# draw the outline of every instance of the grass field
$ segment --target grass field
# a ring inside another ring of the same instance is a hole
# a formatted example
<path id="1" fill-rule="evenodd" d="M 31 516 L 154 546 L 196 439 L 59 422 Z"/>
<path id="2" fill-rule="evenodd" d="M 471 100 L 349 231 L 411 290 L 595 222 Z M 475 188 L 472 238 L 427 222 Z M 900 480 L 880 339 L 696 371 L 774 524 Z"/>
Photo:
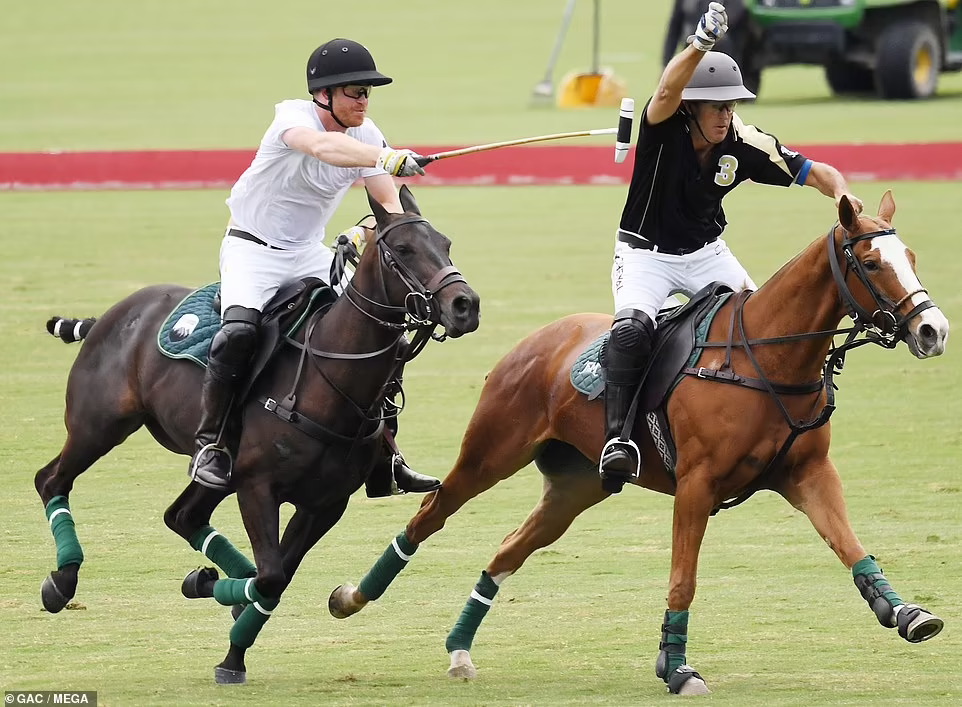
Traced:
<path id="1" fill-rule="evenodd" d="M 420 553 L 382 600 L 346 622 L 330 618 L 325 601 L 332 587 L 345 580 L 357 581 L 415 510 L 419 498 L 354 499 L 345 518 L 307 558 L 278 611 L 248 655 L 249 686 L 235 690 L 213 686 L 212 669 L 227 649 L 228 612 L 210 602 L 188 602 L 179 595 L 180 580 L 203 559 L 163 526 L 161 513 L 185 484 L 186 458 L 174 458 L 141 432 L 82 476 L 70 498 L 86 553 L 77 600 L 83 609 L 49 616 L 39 608 L 39 583 L 54 565 L 54 546 L 32 483 L 33 473 L 58 451 L 62 440 L 63 385 L 77 349 L 54 342 L 42 329 L 49 314 L 95 315 L 139 286 L 163 280 L 198 285 L 212 280 L 223 217 L 222 191 L 1 194 L 0 207 L 5 256 L 0 263 L 0 359 L 4 365 L 0 391 L 0 529 L 1 622 L 0 685 L 5 689 L 97 689 L 102 705 L 330 704 L 345 705 L 652 705 L 668 699 L 653 673 L 669 565 L 671 499 L 635 488 L 586 513 L 560 542 L 538 553 L 502 590 L 471 651 L 481 674 L 475 683 L 449 682 L 443 639 L 501 538 L 521 522 L 540 494 L 539 474 L 532 466 L 468 505 Z M 845 571 L 800 514 L 769 493 L 712 520 L 701 560 L 687 656 L 713 688 L 712 705 L 953 705 L 962 703 L 958 655 L 962 654 L 962 552 L 958 518 L 960 443 L 960 353 L 951 346 L 938 360 L 918 362 L 906 351 L 858 350 L 841 376 L 834 448 L 856 530 L 906 600 L 922 602 L 946 621 L 946 631 L 929 643 L 912 646 L 879 626 Z M 431 346 L 407 369 L 409 407 L 402 418 L 401 443 L 412 463 L 422 472 L 443 474 L 453 460 L 486 371 L 520 337 L 552 319 L 579 310 L 609 311 L 610 240 L 623 197 L 622 188 L 531 188 L 441 188 L 416 191 L 426 216 L 454 239 L 453 257 L 482 298 L 482 328 L 468 338 Z M 759 282 L 829 227 L 832 207 L 812 190 L 780 190 L 749 185 L 730 197 L 731 245 Z M 962 317 L 955 250 L 956 184 L 895 184 L 900 232 L 918 254 L 920 277 L 951 321 Z M 248 547 L 233 501 L 226 502 L 213 522 L 242 548 Z M 355 190 L 333 226 L 345 226 L 364 210 Z M 882 185 L 856 185 L 866 202 L 877 204 Z"/>
<path id="2" fill-rule="evenodd" d="M 444 638 L 500 540 L 521 522 L 540 494 L 540 475 L 530 467 L 470 504 L 427 544 L 382 600 L 346 622 L 330 618 L 325 598 L 343 580 L 357 581 L 416 509 L 419 498 L 354 499 L 345 518 L 307 558 L 278 611 L 248 655 L 249 686 L 236 690 L 213 686 L 212 668 L 226 652 L 230 616 L 211 602 L 188 602 L 178 593 L 182 577 L 203 559 L 163 526 L 162 513 L 186 482 L 185 465 L 140 432 L 81 477 L 70 499 L 86 555 L 76 600 L 82 608 L 53 616 L 40 610 L 39 583 L 54 566 L 54 546 L 33 486 L 33 474 L 61 449 L 64 382 L 78 349 L 54 342 L 42 328 L 50 314 L 97 315 L 138 287 L 164 280 L 198 286 L 216 279 L 217 250 L 226 215 L 223 192 L 0 193 L 0 481 L 0 623 L 0 686 L 4 689 L 96 689 L 102 705 L 645 705 L 669 700 L 653 673 L 670 558 L 671 499 L 634 488 L 586 513 L 560 542 L 540 552 L 504 586 L 471 651 L 481 677 L 471 684 L 447 680 Z M 3 10 L 0 151 L 160 148 L 249 148 L 257 144 L 279 99 L 303 95 L 303 64 L 315 45 L 338 34 L 364 41 L 396 84 L 376 91 L 371 114 L 396 145 L 480 142 L 614 124 L 612 109 L 561 111 L 529 107 L 530 90 L 541 77 L 562 16 L 563 0 L 488 3 L 378 2 L 330 7 L 313 2 L 52 2 L 7 4 Z M 845 571 L 800 514 L 768 493 L 711 521 L 699 569 L 688 656 L 710 684 L 716 705 L 962 705 L 962 534 L 959 523 L 962 400 L 960 355 L 953 343 L 943 358 L 919 363 L 906 351 L 857 350 L 841 377 L 833 456 L 842 473 L 854 527 L 906 600 L 923 603 L 947 622 L 939 638 L 913 647 L 879 626 Z M 414 188 L 426 216 L 454 239 L 453 259 L 482 297 L 482 327 L 468 338 L 430 346 L 406 371 L 408 406 L 399 438 L 411 463 L 422 472 L 443 475 L 452 462 L 487 371 L 516 341 L 540 325 L 575 311 L 610 311 L 610 245 L 625 194 L 622 188 Z M 961 139 L 962 75 L 943 76 L 938 99 L 917 104 L 831 99 L 819 69 L 793 67 L 765 72 L 763 98 L 741 114 L 790 144 Z M 812 190 L 782 190 L 746 185 L 727 200 L 731 246 L 759 283 L 832 224 L 832 206 Z M 856 184 L 871 209 L 889 185 L 896 191 L 899 231 L 918 254 L 920 277 L 951 321 L 960 320 L 958 183 Z M 669 2 L 604 0 L 602 63 L 613 67 L 640 102 L 654 85 Z M 590 63 L 591 2 L 579 5 L 554 78 Z M 243 548 L 249 547 L 232 500 L 215 514 L 214 524 Z M 361 191 L 353 190 L 330 227 L 342 229 L 367 211 Z"/>
<path id="3" fill-rule="evenodd" d="M 472 144 L 548 133 L 614 126 L 616 111 L 607 107 L 568 112 L 530 107 L 531 89 L 543 76 L 560 23 L 565 0 L 542 0 L 438 3 L 433 0 L 326 4 L 301 0 L 277 0 L 269 4 L 223 0 L 147 2 L 50 0 L 42 3 L 5 3 L 0 62 L 6 69 L 0 88 L 0 151 L 171 148 L 240 148 L 256 146 L 272 116 L 276 101 L 304 95 L 304 65 L 313 47 L 334 36 L 354 37 L 371 48 L 381 69 L 397 81 L 375 92 L 370 113 L 394 144 Z M 962 74 L 943 74 L 937 99 L 924 102 L 883 102 L 872 99 L 833 100 L 819 68 L 789 67 L 765 71 L 760 103 L 742 110 L 742 117 L 781 137 L 786 144 L 962 140 Z M 641 103 L 650 95 L 660 72 L 660 51 L 671 0 L 602 0 L 601 61 L 627 82 L 629 94 Z M 579 2 L 554 75 L 556 81 L 569 71 L 588 71 L 591 57 L 592 2 Z"/>

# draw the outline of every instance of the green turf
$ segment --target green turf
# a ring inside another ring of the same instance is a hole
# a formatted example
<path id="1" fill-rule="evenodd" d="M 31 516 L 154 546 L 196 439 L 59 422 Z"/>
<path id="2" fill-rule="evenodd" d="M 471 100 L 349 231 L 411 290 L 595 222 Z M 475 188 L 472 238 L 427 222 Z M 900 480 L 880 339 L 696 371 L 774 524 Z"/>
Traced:
<path id="1" fill-rule="evenodd" d="M 70 499 L 87 556 L 76 601 L 84 608 L 51 616 L 40 611 L 39 582 L 53 568 L 54 548 L 31 478 L 62 444 L 63 385 L 77 350 L 54 341 L 42 329 L 49 314 L 95 315 L 137 287 L 162 280 L 201 285 L 216 276 L 216 254 L 225 211 L 221 191 L 0 194 L 4 257 L 0 262 L 0 480 L 0 587 L 0 685 L 5 689 L 97 689 L 105 705 L 606 705 L 657 704 L 669 699 L 653 673 L 670 556 L 671 499 L 635 488 L 587 512 L 558 543 L 538 553 L 502 589 L 471 651 L 481 675 L 472 684 L 447 680 L 444 638 L 500 540 L 521 522 L 540 494 L 540 476 L 532 466 L 472 502 L 423 548 L 382 600 L 346 622 L 330 618 L 324 602 L 335 584 L 359 579 L 417 508 L 419 498 L 354 499 L 342 523 L 310 553 L 278 610 L 248 655 L 249 686 L 233 690 L 213 686 L 212 668 L 225 654 L 230 618 L 222 607 L 180 598 L 180 580 L 203 559 L 163 526 L 162 512 L 185 484 L 186 458 L 172 456 L 141 432 L 81 477 Z M 879 626 L 845 570 L 800 514 L 769 493 L 712 520 L 702 553 L 690 627 L 689 659 L 710 683 L 716 705 L 956 705 L 962 703 L 958 655 L 962 654 L 962 545 L 958 521 L 962 365 L 952 342 L 945 357 L 917 362 L 907 351 L 857 350 L 841 376 L 832 454 L 843 475 L 853 526 L 906 600 L 922 602 L 946 620 L 946 630 L 933 641 L 913 647 Z M 401 445 L 420 472 L 442 474 L 450 467 L 486 371 L 523 335 L 554 318 L 579 310 L 611 311 L 608 275 L 613 234 L 624 188 L 422 188 L 416 192 L 426 216 L 454 239 L 453 258 L 482 297 L 482 327 L 468 338 L 431 345 L 407 370 L 409 406 L 401 421 Z M 759 282 L 827 229 L 832 220 L 831 204 L 812 190 L 784 190 L 748 185 L 728 199 L 731 246 Z M 957 268 L 956 183 L 894 184 L 900 232 L 917 253 L 921 278 L 950 320 L 962 317 Z M 231 499 L 214 515 L 214 524 L 243 548 L 249 547 Z M 346 226 L 364 211 L 363 195 L 355 189 L 333 225 Z M 883 187 L 867 183 L 856 189 L 873 208 Z"/>
<path id="2" fill-rule="evenodd" d="M 51 0 L 47 2 L 9 2 L 4 5 L 0 64 L 6 68 L 0 90 L 0 150 L 191 148 L 251 148 L 257 145 L 280 99 L 303 96 L 305 60 L 316 45 L 334 36 L 352 36 L 370 46 L 382 71 L 396 78 L 395 84 L 375 91 L 370 112 L 394 144 L 471 144 L 556 132 L 615 126 L 616 109 L 602 108 L 563 111 L 530 107 L 531 89 L 542 79 L 561 20 L 565 0 L 541 0 L 440 3 L 433 0 L 340 4 L 287 0 L 264 3 L 220 0 L 148 2 Z M 938 99 L 924 102 L 884 102 L 871 99 L 832 99 L 820 68 L 789 67 L 765 71 L 762 101 L 740 111 L 744 119 L 780 136 L 786 144 L 887 141 L 962 140 L 962 74 L 943 74 Z M 605 0 L 601 4 L 601 64 L 613 68 L 640 105 L 651 94 L 659 74 L 661 48 L 670 0 Z M 590 68 L 592 2 L 579 2 L 553 78 Z"/>

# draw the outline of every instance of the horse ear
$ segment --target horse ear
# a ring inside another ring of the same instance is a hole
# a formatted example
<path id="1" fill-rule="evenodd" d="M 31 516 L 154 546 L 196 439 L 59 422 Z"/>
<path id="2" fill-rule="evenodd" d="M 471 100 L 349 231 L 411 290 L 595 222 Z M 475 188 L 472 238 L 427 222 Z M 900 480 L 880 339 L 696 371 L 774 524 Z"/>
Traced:
<path id="1" fill-rule="evenodd" d="M 370 191 L 365 188 L 367 195 L 369 205 L 376 219 L 378 225 L 384 225 L 387 220 L 387 213 L 383 206 L 371 195 Z"/>
<path id="2" fill-rule="evenodd" d="M 879 219 L 891 224 L 896 210 L 896 204 L 891 190 L 889 189 L 884 193 L 880 203 L 878 214 Z"/>
<path id="3" fill-rule="evenodd" d="M 418 215 L 422 215 L 413 194 L 406 184 L 405 184 L 400 187 L 399 194 L 400 202 L 405 212 L 412 212 Z"/>
<path id="4" fill-rule="evenodd" d="M 854 207 L 846 195 L 842 195 L 838 207 L 839 222 L 844 229 L 850 233 L 857 231 L 858 225 L 858 217 Z"/>

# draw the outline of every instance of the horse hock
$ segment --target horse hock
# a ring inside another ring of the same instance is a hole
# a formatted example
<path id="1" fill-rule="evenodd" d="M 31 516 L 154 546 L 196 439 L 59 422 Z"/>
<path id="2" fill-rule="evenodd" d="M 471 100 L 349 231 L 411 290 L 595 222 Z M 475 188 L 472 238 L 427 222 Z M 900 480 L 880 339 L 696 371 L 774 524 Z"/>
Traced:
<path id="1" fill-rule="evenodd" d="M 918 643 L 934 637 L 943 630 L 944 622 L 923 608 L 913 604 L 906 604 L 892 587 L 879 567 L 874 556 L 868 555 L 853 566 L 852 571 L 855 584 L 882 626 L 888 628 L 897 628 L 899 635 L 909 642 Z"/>

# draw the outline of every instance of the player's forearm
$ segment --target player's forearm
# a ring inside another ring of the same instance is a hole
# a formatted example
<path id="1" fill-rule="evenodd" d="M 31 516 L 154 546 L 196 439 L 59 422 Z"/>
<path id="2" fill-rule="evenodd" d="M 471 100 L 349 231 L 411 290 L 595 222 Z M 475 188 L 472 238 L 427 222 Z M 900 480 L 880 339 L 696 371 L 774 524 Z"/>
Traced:
<path id="1" fill-rule="evenodd" d="M 682 91 L 691 79 L 699 63 L 705 54 L 689 44 L 683 51 L 673 57 L 666 67 L 660 79 L 656 94 L 659 99 L 676 101 L 680 104 Z"/>
<path id="2" fill-rule="evenodd" d="M 655 93 L 647 108 L 647 117 L 650 123 L 658 123 L 669 118 L 678 110 L 682 101 L 681 96 L 685 87 L 691 79 L 704 53 L 689 45 L 680 53 L 673 57 L 664 70 Z"/>
<path id="3" fill-rule="evenodd" d="M 821 193 L 837 201 L 843 195 L 849 192 L 849 187 L 843 175 L 835 168 L 825 163 L 814 162 L 805 181 L 805 185 L 814 187 Z"/>

